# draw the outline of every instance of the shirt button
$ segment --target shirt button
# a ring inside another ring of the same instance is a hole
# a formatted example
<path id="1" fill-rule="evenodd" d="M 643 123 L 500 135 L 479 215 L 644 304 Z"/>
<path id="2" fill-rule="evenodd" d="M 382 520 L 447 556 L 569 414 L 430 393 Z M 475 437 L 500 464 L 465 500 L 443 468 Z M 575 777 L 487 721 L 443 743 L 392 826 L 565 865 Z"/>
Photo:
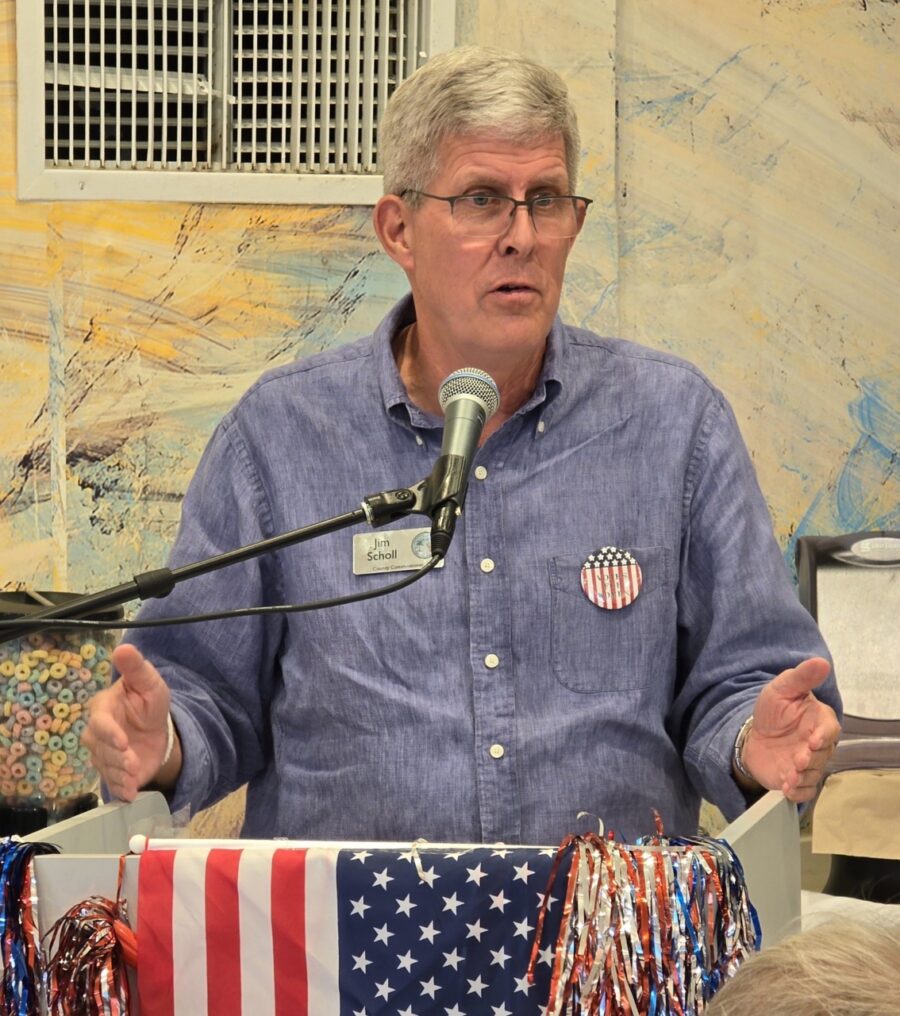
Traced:
<path id="1" fill-rule="evenodd" d="M 483 573 L 490 573 L 494 570 L 495 566 L 495 562 L 489 558 L 484 558 L 480 563 L 480 567 Z"/>
<path id="2" fill-rule="evenodd" d="M 481 465 L 475 466 L 474 473 L 475 477 L 480 480 L 484 480 L 487 476 L 488 472 L 487 468 Z"/>
<path id="3" fill-rule="evenodd" d="M 505 753 L 504 747 L 498 743 L 490 745 L 489 753 L 493 759 L 499 759 L 503 757 Z"/>
<path id="4" fill-rule="evenodd" d="M 537 425 L 537 429 L 538 433 L 543 434 L 545 430 L 545 424 L 543 420 L 540 420 Z"/>
<path id="5" fill-rule="evenodd" d="M 485 666 L 490 669 L 494 669 L 499 666 L 500 660 L 496 654 L 491 653 L 485 656 L 484 661 Z"/>

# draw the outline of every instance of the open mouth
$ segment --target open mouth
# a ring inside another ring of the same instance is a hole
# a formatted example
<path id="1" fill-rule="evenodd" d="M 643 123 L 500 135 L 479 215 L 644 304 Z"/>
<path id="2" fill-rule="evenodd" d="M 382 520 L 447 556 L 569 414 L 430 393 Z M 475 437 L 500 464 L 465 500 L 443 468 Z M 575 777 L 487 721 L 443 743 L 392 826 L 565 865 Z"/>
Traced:
<path id="1" fill-rule="evenodd" d="M 525 285 L 509 284 L 505 284 L 496 288 L 495 292 L 512 293 L 520 293 L 533 292 L 532 288 Z"/>

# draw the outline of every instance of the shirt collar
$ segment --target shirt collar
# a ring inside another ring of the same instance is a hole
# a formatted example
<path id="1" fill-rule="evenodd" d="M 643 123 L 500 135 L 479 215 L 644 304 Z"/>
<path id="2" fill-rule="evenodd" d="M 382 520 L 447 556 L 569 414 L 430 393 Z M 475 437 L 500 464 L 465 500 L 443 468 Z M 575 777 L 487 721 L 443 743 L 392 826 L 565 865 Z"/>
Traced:
<path id="1" fill-rule="evenodd" d="M 548 337 L 547 346 L 540 374 L 533 393 L 520 408 L 515 415 L 522 416 L 543 405 L 542 417 L 545 417 L 550 404 L 557 398 L 564 383 L 564 369 L 566 338 L 566 328 L 557 314 Z"/>
<path id="2" fill-rule="evenodd" d="M 377 327 L 374 333 L 373 353 L 386 413 L 398 422 L 420 428 L 435 428 L 443 425 L 443 420 L 423 411 L 410 400 L 393 353 L 393 341 L 403 329 L 414 322 L 416 317 L 412 295 L 408 294 L 397 302 Z"/>
<path id="3" fill-rule="evenodd" d="M 392 343 L 401 330 L 415 321 L 415 310 L 412 295 L 408 294 L 395 304 L 375 330 L 373 354 L 383 396 L 385 410 L 389 416 L 419 428 L 443 427 L 443 419 L 423 411 L 410 400 L 394 357 Z M 521 416 L 544 404 L 550 405 L 557 397 L 564 383 L 564 369 L 566 338 L 565 326 L 557 315 L 551 328 L 541 371 L 533 393 L 514 415 Z"/>

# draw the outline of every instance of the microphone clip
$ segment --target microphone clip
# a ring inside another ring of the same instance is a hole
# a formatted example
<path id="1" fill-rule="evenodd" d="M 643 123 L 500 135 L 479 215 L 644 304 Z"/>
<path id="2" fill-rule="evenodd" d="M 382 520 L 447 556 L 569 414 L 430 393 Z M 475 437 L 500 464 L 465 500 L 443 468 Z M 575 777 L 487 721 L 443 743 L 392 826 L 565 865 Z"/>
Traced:
<path id="1" fill-rule="evenodd" d="M 367 496 L 360 504 L 367 522 L 374 529 L 413 514 L 424 515 L 432 520 L 431 545 L 432 553 L 443 557 L 449 548 L 458 518 L 462 511 L 467 485 L 466 457 L 455 455 L 442 455 L 437 461 L 431 475 L 411 487 L 394 489 Z"/>
<path id="2" fill-rule="evenodd" d="M 423 480 L 409 488 L 399 488 L 387 490 L 365 497 L 361 503 L 366 522 L 374 529 L 414 513 L 429 515 L 428 507 L 425 500 L 424 491 L 427 480 Z"/>

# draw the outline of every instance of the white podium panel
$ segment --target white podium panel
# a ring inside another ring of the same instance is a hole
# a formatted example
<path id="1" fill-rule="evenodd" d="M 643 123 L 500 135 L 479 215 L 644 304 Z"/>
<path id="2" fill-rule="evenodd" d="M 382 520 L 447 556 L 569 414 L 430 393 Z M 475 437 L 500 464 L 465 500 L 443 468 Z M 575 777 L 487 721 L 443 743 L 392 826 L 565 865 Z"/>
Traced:
<path id="1" fill-rule="evenodd" d="M 105 804 L 22 837 L 24 841 L 54 843 L 65 855 L 98 854 L 120 854 L 128 852 L 130 836 L 137 834 L 152 835 L 162 823 L 170 824 L 170 815 L 164 795 L 156 792 L 142 792 L 134 802 Z"/>

